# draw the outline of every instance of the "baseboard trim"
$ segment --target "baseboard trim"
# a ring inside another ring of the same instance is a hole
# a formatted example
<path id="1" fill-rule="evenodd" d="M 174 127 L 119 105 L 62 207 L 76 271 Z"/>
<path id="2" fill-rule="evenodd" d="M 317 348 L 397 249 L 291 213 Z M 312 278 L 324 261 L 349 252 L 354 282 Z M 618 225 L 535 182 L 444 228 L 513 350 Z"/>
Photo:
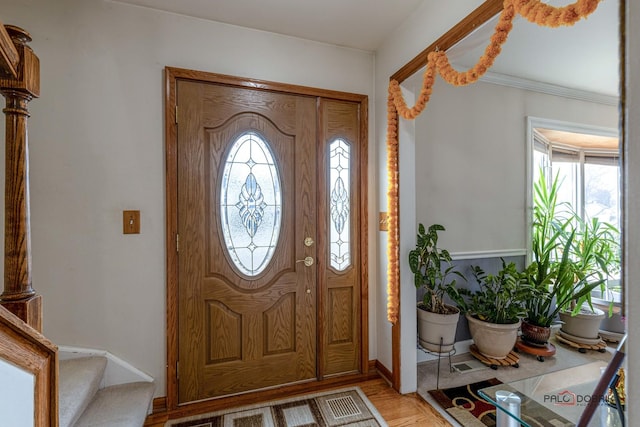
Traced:
<path id="1" fill-rule="evenodd" d="M 392 382 L 392 372 L 383 365 L 379 360 L 375 360 L 374 364 L 376 369 L 383 378 L 390 383 Z"/>
<path id="2" fill-rule="evenodd" d="M 152 410 L 154 414 L 167 411 L 167 398 L 164 396 L 160 397 L 157 397 L 153 399 Z"/>

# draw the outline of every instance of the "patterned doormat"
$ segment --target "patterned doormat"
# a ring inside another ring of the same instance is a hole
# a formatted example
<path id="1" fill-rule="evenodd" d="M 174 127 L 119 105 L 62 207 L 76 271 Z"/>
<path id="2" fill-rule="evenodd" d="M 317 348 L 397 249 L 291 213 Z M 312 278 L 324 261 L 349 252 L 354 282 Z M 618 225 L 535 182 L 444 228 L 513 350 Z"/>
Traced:
<path id="1" fill-rule="evenodd" d="M 370 427 L 387 427 L 386 423 L 373 405 L 358 387 L 345 388 L 326 392 L 246 406 L 170 421 L 164 426 L 181 427 L 322 427 L 345 426 Z"/>
<path id="2" fill-rule="evenodd" d="M 462 386 L 436 390 L 430 390 L 429 394 L 453 417 L 462 425 L 466 427 L 496 427 L 496 407 L 479 396 L 478 391 L 483 388 L 501 384 L 503 383 L 494 377 L 490 379 Z M 528 405 L 528 412 L 536 415 L 523 418 L 529 425 L 539 427 L 550 427 L 569 426 L 573 424 L 541 405 L 508 386 L 504 385 L 505 390 L 513 392 L 519 395 L 523 405 Z"/>

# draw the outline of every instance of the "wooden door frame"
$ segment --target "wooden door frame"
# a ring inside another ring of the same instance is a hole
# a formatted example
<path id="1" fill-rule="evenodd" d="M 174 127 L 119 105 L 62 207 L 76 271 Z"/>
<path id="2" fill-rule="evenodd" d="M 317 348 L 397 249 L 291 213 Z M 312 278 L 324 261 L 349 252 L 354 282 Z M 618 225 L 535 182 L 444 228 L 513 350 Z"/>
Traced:
<path id="1" fill-rule="evenodd" d="M 268 399 L 288 391 L 292 393 L 313 390 L 341 383 L 358 381 L 368 377 L 369 368 L 368 349 L 368 192 L 368 96 L 364 95 L 237 77 L 207 72 L 165 66 L 165 118 L 166 248 L 167 297 L 166 302 L 166 336 L 167 354 L 166 401 L 164 406 L 173 415 L 179 416 L 193 409 L 193 405 L 211 410 L 228 405 L 229 399 L 233 399 L 235 404 L 249 403 L 264 399 Z M 245 394 L 231 398 L 220 398 L 202 402 L 179 405 L 178 399 L 177 365 L 179 352 L 178 343 L 178 277 L 177 236 L 178 229 L 177 204 L 177 84 L 178 80 L 221 84 L 235 87 L 326 98 L 359 103 L 361 116 L 359 133 L 360 163 L 360 178 L 358 183 L 361 193 L 361 201 L 358 214 L 360 215 L 360 257 L 361 281 L 360 303 L 361 307 L 361 373 L 335 377 L 329 379 Z"/>
<path id="2" fill-rule="evenodd" d="M 427 57 L 430 52 L 438 50 L 446 51 L 464 38 L 480 26 L 503 11 L 504 5 L 503 0 L 487 0 L 412 59 L 390 76 L 390 81 L 395 80 L 400 84 L 423 68 L 427 62 Z M 392 367 L 389 378 L 394 389 L 399 391 L 401 386 L 400 376 L 401 323 L 399 318 L 396 323 L 392 325 Z M 400 202 L 398 197 L 396 209 L 398 213 L 398 228 L 400 220 Z M 402 311 L 400 304 L 401 299 L 398 294 L 398 312 Z M 398 238 L 398 247 L 393 249 L 399 251 L 400 243 Z M 394 162 L 397 166 L 399 158 L 395 158 Z M 399 276 L 396 283 L 401 283 Z M 400 118 L 396 113 L 396 121 Z M 401 288 L 397 291 L 400 295 Z M 398 170 L 392 172 L 398 174 Z"/>

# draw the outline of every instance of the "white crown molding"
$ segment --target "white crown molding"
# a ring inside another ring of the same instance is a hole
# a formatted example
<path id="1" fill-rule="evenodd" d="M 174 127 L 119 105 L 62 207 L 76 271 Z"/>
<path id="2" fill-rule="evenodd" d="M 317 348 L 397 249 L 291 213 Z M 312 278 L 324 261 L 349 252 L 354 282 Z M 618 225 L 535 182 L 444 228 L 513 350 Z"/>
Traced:
<path id="1" fill-rule="evenodd" d="M 479 80 L 487 83 L 511 87 L 568 98 L 608 105 L 615 106 L 619 105 L 619 97 L 615 96 L 597 93 L 555 85 L 503 74 L 491 72 L 487 72 Z"/>

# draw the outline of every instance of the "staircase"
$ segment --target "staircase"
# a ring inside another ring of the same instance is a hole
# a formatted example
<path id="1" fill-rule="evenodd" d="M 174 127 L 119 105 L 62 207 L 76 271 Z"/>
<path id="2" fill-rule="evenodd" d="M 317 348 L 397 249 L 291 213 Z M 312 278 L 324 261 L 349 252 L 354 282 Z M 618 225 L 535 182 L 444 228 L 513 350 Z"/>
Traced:
<path id="1" fill-rule="evenodd" d="M 150 407 L 153 396 L 154 386 L 153 382 L 134 382 L 104 387 L 100 387 L 107 364 L 107 358 L 100 356 L 90 356 L 59 361 L 59 427 L 142 427 Z"/>

